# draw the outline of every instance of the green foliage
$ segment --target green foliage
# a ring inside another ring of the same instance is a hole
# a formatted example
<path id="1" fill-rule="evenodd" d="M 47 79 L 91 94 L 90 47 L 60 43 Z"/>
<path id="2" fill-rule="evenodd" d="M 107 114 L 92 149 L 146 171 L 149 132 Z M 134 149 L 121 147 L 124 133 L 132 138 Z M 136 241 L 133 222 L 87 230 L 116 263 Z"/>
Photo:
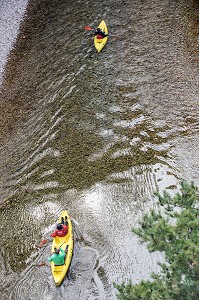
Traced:
<path id="1" fill-rule="evenodd" d="M 140 239 L 142 243 L 147 243 L 148 251 L 160 251 L 164 252 L 165 258 L 165 263 L 161 264 L 161 275 L 152 274 L 152 281 L 142 281 L 140 284 L 134 285 L 129 281 L 127 284 L 123 283 L 121 285 L 115 284 L 118 292 L 116 297 L 120 300 L 193 300 L 199 299 L 199 204 L 196 186 L 193 183 L 189 184 L 184 181 L 181 184 L 181 191 L 172 198 L 165 190 L 162 196 L 156 192 L 159 202 L 157 211 L 153 210 L 148 214 L 143 217 L 139 227 L 132 230 Z"/>

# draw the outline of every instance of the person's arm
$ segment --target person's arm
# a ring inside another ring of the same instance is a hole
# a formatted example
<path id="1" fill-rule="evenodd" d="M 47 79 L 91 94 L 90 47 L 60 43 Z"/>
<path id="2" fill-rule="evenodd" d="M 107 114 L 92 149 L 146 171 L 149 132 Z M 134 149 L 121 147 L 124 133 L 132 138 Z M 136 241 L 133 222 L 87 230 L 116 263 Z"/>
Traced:
<path id="1" fill-rule="evenodd" d="M 51 262 L 53 260 L 52 256 L 50 257 L 48 257 L 48 261 Z"/>
<path id="2" fill-rule="evenodd" d="M 68 226 L 67 225 L 63 225 L 63 229 L 64 233 L 66 233 L 67 235 L 68 231 Z"/>
<path id="3" fill-rule="evenodd" d="M 56 237 L 57 235 L 57 230 L 55 230 L 54 233 L 51 234 L 51 237 Z"/>
<path id="4" fill-rule="evenodd" d="M 60 248 L 60 252 L 61 256 L 65 257 L 66 253 L 65 252 L 62 248 Z"/>
<path id="5" fill-rule="evenodd" d="M 65 251 L 61 248 L 59 248 L 61 253 L 61 254 L 65 254 Z"/>

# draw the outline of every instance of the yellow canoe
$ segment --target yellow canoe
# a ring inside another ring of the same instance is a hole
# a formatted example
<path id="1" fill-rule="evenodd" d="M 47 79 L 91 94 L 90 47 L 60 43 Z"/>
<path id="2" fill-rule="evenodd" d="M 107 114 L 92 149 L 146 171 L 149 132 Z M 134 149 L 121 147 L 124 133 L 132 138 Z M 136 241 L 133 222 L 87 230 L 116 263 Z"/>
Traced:
<path id="1" fill-rule="evenodd" d="M 98 52 L 98 53 L 103 49 L 107 42 L 108 38 L 109 37 L 105 37 L 102 39 L 98 39 L 96 35 L 94 38 L 94 43 L 95 47 Z M 104 20 L 102 20 L 98 27 L 99 28 L 101 28 L 104 33 L 105 31 L 105 34 L 108 34 L 108 31 L 107 26 Z"/>
<path id="2" fill-rule="evenodd" d="M 64 237 L 57 237 L 53 238 L 51 253 L 55 252 L 54 251 L 54 247 L 58 248 L 58 247 L 62 246 L 60 247 L 65 251 L 67 244 L 68 246 L 68 250 L 66 254 L 65 260 L 65 264 L 61 266 L 55 266 L 53 262 L 50 263 L 52 274 L 56 285 L 58 286 L 61 284 L 69 269 L 72 258 L 74 245 L 73 236 L 72 223 L 69 215 L 67 211 L 65 209 L 60 216 L 59 221 L 57 222 L 62 223 L 62 218 L 67 219 L 69 228 L 68 230 L 68 234 Z"/>

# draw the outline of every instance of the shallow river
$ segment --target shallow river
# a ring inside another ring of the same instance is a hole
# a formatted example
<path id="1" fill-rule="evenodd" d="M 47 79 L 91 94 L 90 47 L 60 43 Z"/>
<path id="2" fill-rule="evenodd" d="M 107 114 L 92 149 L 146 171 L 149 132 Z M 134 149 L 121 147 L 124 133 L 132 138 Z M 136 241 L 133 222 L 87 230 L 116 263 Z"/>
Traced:
<path id="1" fill-rule="evenodd" d="M 137 225 L 142 214 L 155 205 L 154 191 L 166 189 L 173 194 L 178 190 L 180 178 L 194 181 L 199 185 L 199 156 L 198 151 L 199 137 L 198 80 L 199 8 L 198 1 L 122 0 L 90 1 L 30 0 L 19 33 L 6 65 L 0 93 L 1 104 L 0 117 L 0 167 L 1 235 L 0 264 L 1 300 L 21 300 L 56 299 L 79 300 L 116 300 L 116 292 L 112 284 L 130 279 L 135 283 L 149 278 L 152 271 L 158 272 L 157 261 L 162 260 L 161 253 L 150 254 L 131 232 L 131 228 Z M 60 287 L 55 287 L 49 266 L 38 268 L 33 265 L 48 260 L 51 244 L 39 250 L 37 246 L 42 239 L 47 238 L 53 229 L 61 211 L 66 208 L 76 221 L 75 229 L 75 251 L 69 275 Z M 93 32 L 84 30 L 85 24 L 95 28 L 103 18 L 106 22 L 110 33 L 108 42 L 101 53 L 97 54 L 93 46 Z M 11 27 L 8 35 L 13 33 Z M 3 9 L 0 14 L 6 14 Z"/>

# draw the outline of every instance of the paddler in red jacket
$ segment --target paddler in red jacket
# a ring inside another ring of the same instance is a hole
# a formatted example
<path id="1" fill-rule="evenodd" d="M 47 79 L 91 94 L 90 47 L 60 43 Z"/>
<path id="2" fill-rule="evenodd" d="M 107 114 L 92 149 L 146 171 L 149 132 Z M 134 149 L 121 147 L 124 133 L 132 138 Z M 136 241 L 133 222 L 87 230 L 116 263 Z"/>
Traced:
<path id="1" fill-rule="evenodd" d="M 95 35 L 97 36 L 97 39 L 102 39 L 107 36 L 109 35 L 104 33 L 106 32 L 102 31 L 102 29 L 98 27 L 95 31 L 94 34 Z"/>
<path id="2" fill-rule="evenodd" d="M 57 224 L 57 228 L 51 235 L 51 237 L 57 237 L 55 236 L 62 237 L 63 237 L 67 235 L 68 231 L 68 225 L 62 224 Z"/>

